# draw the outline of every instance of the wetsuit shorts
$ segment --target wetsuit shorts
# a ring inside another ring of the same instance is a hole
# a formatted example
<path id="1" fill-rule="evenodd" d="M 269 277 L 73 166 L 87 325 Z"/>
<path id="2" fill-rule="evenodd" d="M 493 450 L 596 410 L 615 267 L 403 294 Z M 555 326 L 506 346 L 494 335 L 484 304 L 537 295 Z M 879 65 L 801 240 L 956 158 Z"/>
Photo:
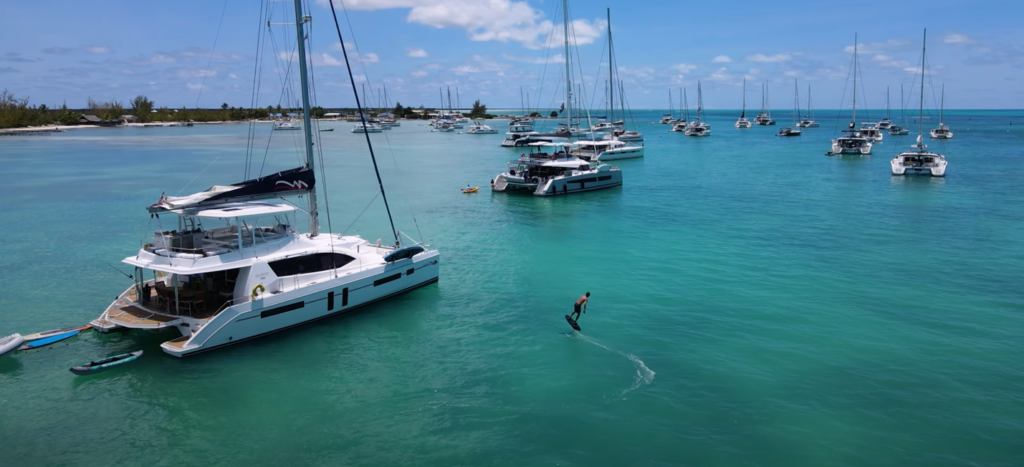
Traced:
<path id="1" fill-rule="evenodd" d="M 581 312 L 581 306 L 579 303 L 575 303 L 574 306 L 574 313 L 578 313 L 577 314 Z"/>

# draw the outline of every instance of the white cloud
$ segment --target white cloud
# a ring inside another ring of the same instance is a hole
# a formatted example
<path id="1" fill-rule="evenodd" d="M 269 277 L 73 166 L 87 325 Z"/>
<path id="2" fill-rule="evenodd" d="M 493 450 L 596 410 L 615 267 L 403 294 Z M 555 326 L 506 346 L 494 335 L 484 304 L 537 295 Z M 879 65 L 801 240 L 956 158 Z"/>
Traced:
<path id="1" fill-rule="evenodd" d="M 357 55 L 355 58 L 365 64 L 372 63 L 379 63 L 380 61 L 379 56 L 374 53 L 365 53 L 367 54 Z"/>
<path id="2" fill-rule="evenodd" d="M 453 74 L 463 75 L 473 73 L 478 73 L 482 71 L 482 70 L 476 67 L 469 65 L 462 65 L 452 69 Z"/>
<path id="3" fill-rule="evenodd" d="M 618 68 L 619 74 L 623 75 L 636 77 L 640 78 L 644 78 L 649 77 L 654 74 L 656 70 L 651 67 L 631 68 L 620 66 Z"/>
<path id="4" fill-rule="evenodd" d="M 191 90 L 196 91 L 201 90 L 203 86 L 201 84 L 187 83 L 186 82 L 186 86 Z"/>
<path id="5" fill-rule="evenodd" d="M 791 55 L 786 53 L 782 53 L 774 55 L 768 56 L 762 54 L 757 54 L 750 56 L 746 57 L 746 60 L 751 61 L 757 62 L 772 63 L 782 62 L 791 60 Z"/>
<path id="6" fill-rule="evenodd" d="M 699 67 L 696 65 L 683 63 L 681 64 L 674 65 L 669 68 L 683 74 L 689 73 L 697 69 Z"/>
<path id="7" fill-rule="evenodd" d="M 734 80 L 732 76 L 728 74 L 728 70 L 723 67 L 717 70 L 707 77 L 707 80 L 714 81 L 729 81 Z"/>
<path id="8" fill-rule="evenodd" d="M 715 57 L 712 61 L 714 63 L 728 63 L 733 62 L 731 58 L 725 55 L 720 55 Z"/>
<path id="9" fill-rule="evenodd" d="M 229 74 L 229 76 L 232 79 L 239 79 L 238 75 L 237 75 L 233 73 Z"/>
<path id="10" fill-rule="evenodd" d="M 949 44 L 967 43 L 972 42 L 968 36 L 961 34 L 949 34 L 944 37 L 943 42 Z"/>
<path id="11" fill-rule="evenodd" d="M 519 57 L 503 54 L 502 57 L 508 60 L 533 64 L 541 64 L 564 63 L 564 56 L 561 54 L 555 54 L 545 58 L 543 57 Z"/>
<path id="12" fill-rule="evenodd" d="M 151 63 L 176 63 L 176 58 L 162 54 L 157 54 L 150 58 L 148 62 Z"/>
<path id="13" fill-rule="evenodd" d="M 424 58 L 428 57 L 428 53 L 424 49 L 420 48 L 406 48 L 407 56 L 417 58 Z"/>
<path id="14" fill-rule="evenodd" d="M 412 76 L 416 78 L 420 78 L 428 75 L 429 73 L 425 71 L 416 71 L 411 73 L 411 77 Z"/>
<path id="15" fill-rule="evenodd" d="M 496 0 L 461 2 L 450 0 L 347 0 L 344 5 L 350 10 L 408 9 L 407 21 L 437 28 L 463 28 L 473 41 L 519 42 L 528 48 L 539 49 L 548 44 L 557 44 L 563 41 L 561 27 L 555 27 L 552 21 L 543 19 L 543 12 L 532 7 L 527 1 L 507 0 Z M 578 45 L 590 44 L 601 35 L 606 25 L 605 20 L 573 20 L 571 26 L 571 33 Z M 316 0 L 320 6 L 327 7 L 328 0 Z"/>
<path id="16" fill-rule="evenodd" d="M 886 40 L 888 41 L 866 43 L 868 44 L 860 43 L 857 44 L 857 52 L 865 54 L 870 54 L 881 53 L 889 49 L 906 47 L 911 44 L 910 41 L 899 39 Z M 854 45 L 844 47 L 844 51 L 847 53 L 854 53 Z"/>
<path id="17" fill-rule="evenodd" d="M 327 53 L 309 53 L 311 64 L 318 66 L 340 66 L 345 65 L 343 61 Z M 283 60 L 294 63 L 298 56 L 297 52 L 288 52 L 282 51 L 278 53 L 278 57 Z M 376 54 L 366 54 L 371 55 L 376 59 Z M 376 62 L 368 62 L 372 64 Z"/>
<path id="18" fill-rule="evenodd" d="M 84 46 L 82 49 L 89 53 L 98 54 L 110 54 L 113 52 L 110 48 L 102 46 Z"/>

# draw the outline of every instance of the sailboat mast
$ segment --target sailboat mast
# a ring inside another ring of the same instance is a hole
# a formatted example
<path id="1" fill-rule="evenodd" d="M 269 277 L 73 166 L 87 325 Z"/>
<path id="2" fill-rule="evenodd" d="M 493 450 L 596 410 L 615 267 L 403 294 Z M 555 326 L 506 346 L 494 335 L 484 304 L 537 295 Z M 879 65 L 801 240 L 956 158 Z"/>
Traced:
<path id="1" fill-rule="evenodd" d="M 799 121 L 798 115 L 800 114 L 798 110 L 799 106 L 798 87 L 798 83 L 796 79 L 794 81 L 794 121 L 797 122 Z"/>
<path id="2" fill-rule="evenodd" d="M 808 107 L 807 118 L 811 118 L 811 87 L 809 83 L 808 88 Z"/>
<path id="3" fill-rule="evenodd" d="M 919 145 L 924 143 L 921 143 L 923 135 L 923 113 L 924 91 L 924 75 L 926 67 L 926 48 L 927 28 L 924 31 L 922 51 L 920 96 L 919 109 Z"/>
<path id="4" fill-rule="evenodd" d="M 940 115 L 939 124 L 940 128 L 943 124 L 944 108 L 944 85 L 943 83 L 942 88 L 940 102 Z"/>
<path id="5" fill-rule="evenodd" d="M 294 1 L 296 23 L 297 45 L 299 69 L 300 73 L 303 111 L 303 122 L 304 142 L 306 157 L 306 170 L 314 171 L 314 162 L 313 143 L 311 129 L 310 109 L 308 83 L 308 75 L 306 61 L 304 23 L 311 19 L 302 14 L 301 0 Z M 315 187 L 310 187 L 308 197 L 310 220 L 310 236 L 315 236 L 319 234 L 317 203 Z"/>
<path id="6" fill-rule="evenodd" d="M 569 37 L 569 17 L 567 0 L 563 0 L 562 4 L 563 14 L 563 24 L 564 46 L 565 65 L 566 113 L 566 125 L 567 131 L 571 131 L 571 119 L 572 111 L 571 107 L 572 101 L 571 66 L 570 62 Z"/>
<path id="7" fill-rule="evenodd" d="M 890 97 L 889 86 L 887 86 L 887 90 L 886 109 L 886 120 L 890 120 Z"/>
<path id="8" fill-rule="evenodd" d="M 610 116 L 608 121 L 613 124 L 614 120 L 614 82 L 612 79 L 613 75 L 612 50 L 612 40 L 610 14 L 610 8 L 606 8 L 609 57 L 609 80 L 611 84 L 609 87 L 609 96 Z"/>
<path id="9" fill-rule="evenodd" d="M 857 72 L 857 64 L 858 58 L 857 52 L 858 48 L 857 41 L 857 35 L 855 32 L 855 44 L 853 74 L 853 105 L 851 125 L 850 129 L 854 129 L 856 126 L 856 104 Z"/>
<path id="10" fill-rule="evenodd" d="M 743 90 L 742 103 L 741 118 L 745 118 L 745 77 L 744 75 L 743 82 Z"/>

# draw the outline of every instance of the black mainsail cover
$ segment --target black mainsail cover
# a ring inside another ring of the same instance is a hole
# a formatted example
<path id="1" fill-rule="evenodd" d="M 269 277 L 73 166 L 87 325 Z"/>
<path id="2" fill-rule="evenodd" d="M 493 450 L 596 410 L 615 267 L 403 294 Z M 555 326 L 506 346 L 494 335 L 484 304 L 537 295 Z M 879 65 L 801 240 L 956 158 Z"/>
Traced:
<path id="1" fill-rule="evenodd" d="M 304 167 L 300 167 L 283 171 L 266 176 L 237 183 L 232 185 L 214 186 L 205 191 L 188 196 L 178 197 L 169 197 L 162 194 L 159 201 L 147 208 L 150 213 L 158 213 L 178 209 L 215 205 L 236 202 L 305 195 L 315 187 L 315 177 L 313 172 Z"/>

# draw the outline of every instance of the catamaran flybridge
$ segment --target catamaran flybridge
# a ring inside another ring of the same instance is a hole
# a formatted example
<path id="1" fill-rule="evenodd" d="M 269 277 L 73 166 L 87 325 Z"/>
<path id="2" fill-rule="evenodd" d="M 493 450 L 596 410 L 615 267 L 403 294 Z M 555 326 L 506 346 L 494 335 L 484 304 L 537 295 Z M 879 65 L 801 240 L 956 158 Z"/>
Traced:
<path id="1" fill-rule="evenodd" d="M 156 330 L 176 329 L 181 335 L 160 345 L 167 354 L 183 357 L 266 335 L 357 308 L 438 281 L 439 253 L 418 244 L 403 246 L 396 231 L 394 245 L 319 231 L 316 190 L 303 26 L 310 18 L 302 15 L 301 0 L 295 0 L 297 42 L 303 99 L 303 125 L 306 161 L 301 167 L 231 185 L 219 186 L 185 197 L 162 197 L 147 210 L 162 223 L 171 217 L 170 225 L 146 238 L 138 252 L 122 261 L 134 267 L 133 282 L 91 325 L 105 333 L 120 328 Z M 294 216 L 301 211 L 309 216 L 309 233 L 297 231 Z M 305 196 L 307 208 L 300 208 L 290 200 Z"/>
<path id="2" fill-rule="evenodd" d="M 581 140 L 574 143 L 570 154 L 586 161 L 607 161 L 636 158 L 640 158 L 644 156 L 644 147 L 641 145 L 637 146 L 627 144 L 619 140 Z"/>
<path id="3" fill-rule="evenodd" d="M 497 192 L 516 191 L 527 191 L 536 196 L 552 196 L 577 193 L 619 186 L 622 184 L 622 175 L 620 170 L 606 164 L 590 163 L 571 154 L 567 151 L 574 143 L 534 143 L 530 145 L 531 151 L 529 155 L 523 154 L 518 160 L 510 161 L 508 170 L 498 175 L 491 183 L 492 190 Z"/>

